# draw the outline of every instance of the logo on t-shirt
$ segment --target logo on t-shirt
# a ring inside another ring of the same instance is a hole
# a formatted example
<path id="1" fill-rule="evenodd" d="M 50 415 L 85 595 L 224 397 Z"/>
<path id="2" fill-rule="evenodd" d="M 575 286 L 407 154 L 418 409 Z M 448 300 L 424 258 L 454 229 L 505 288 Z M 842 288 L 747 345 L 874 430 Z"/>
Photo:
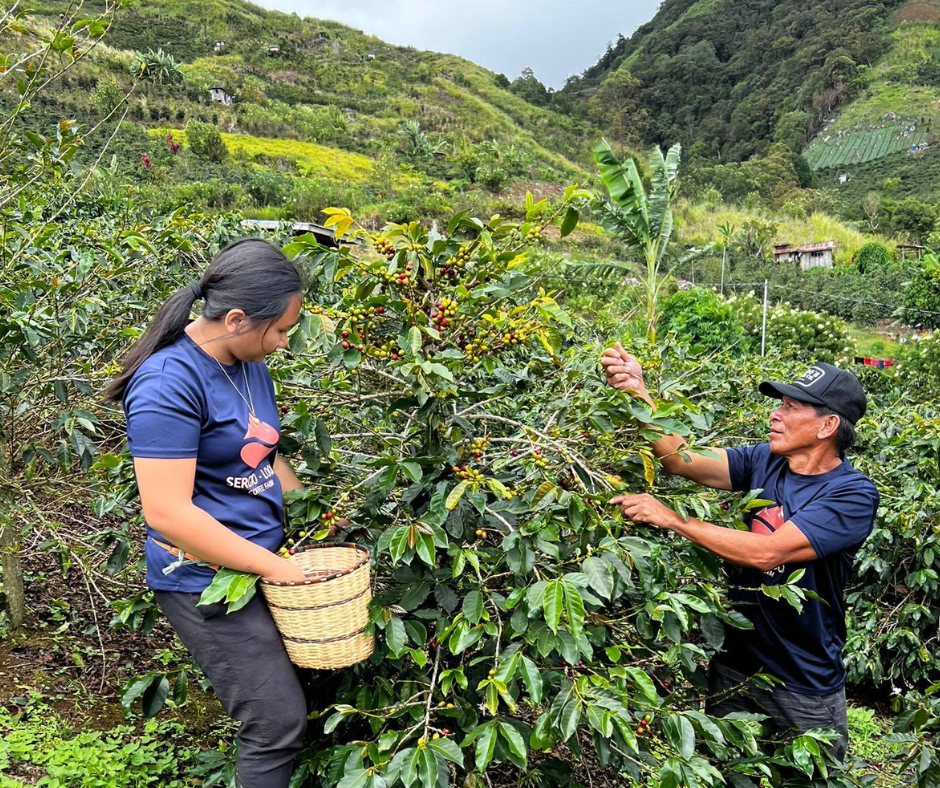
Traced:
<path id="1" fill-rule="evenodd" d="M 259 465 L 271 452 L 275 447 L 279 439 L 279 432 L 273 427 L 249 413 L 248 418 L 248 425 L 244 439 L 247 443 L 242 447 L 240 454 L 243 461 L 252 469 L 256 469 Z"/>
<path id="2" fill-rule="evenodd" d="M 764 535 L 771 535 L 785 523 L 785 517 L 782 505 L 767 507 L 759 510 L 752 516 L 749 527 L 752 533 Z M 764 573 L 771 576 L 782 573 L 785 569 L 784 564 Z"/>

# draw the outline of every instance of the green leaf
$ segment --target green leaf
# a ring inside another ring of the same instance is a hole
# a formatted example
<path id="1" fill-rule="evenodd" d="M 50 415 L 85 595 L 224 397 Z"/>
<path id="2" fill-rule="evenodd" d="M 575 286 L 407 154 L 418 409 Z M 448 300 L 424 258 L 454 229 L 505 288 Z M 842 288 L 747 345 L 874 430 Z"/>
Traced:
<path id="1" fill-rule="evenodd" d="M 474 624 L 478 624 L 482 617 L 484 610 L 484 601 L 482 593 L 478 590 L 473 590 L 464 599 L 462 607 L 462 611 L 467 620 Z"/>
<path id="2" fill-rule="evenodd" d="M 122 570 L 126 566 L 129 555 L 129 549 L 130 545 L 128 540 L 122 538 L 117 541 L 113 550 L 107 561 L 106 572 L 109 576 L 113 576 Z"/>
<path id="3" fill-rule="evenodd" d="M 453 762 L 463 769 L 464 763 L 464 759 L 462 750 L 453 739 L 445 737 L 440 739 L 429 742 L 428 746 L 447 760 Z"/>
<path id="4" fill-rule="evenodd" d="M 186 670 L 180 670 L 173 683 L 172 694 L 173 702 L 178 705 L 184 704 L 188 697 L 188 675 Z"/>
<path id="5" fill-rule="evenodd" d="M 558 720 L 557 724 L 563 740 L 566 741 L 575 735 L 582 713 L 582 707 L 581 702 L 572 691 L 568 700 L 563 706 L 558 716 Z"/>
<path id="6" fill-rule="evenodd" d="M 423 476 L 423 471 L 421 467 L 417 462 L 405 461 L 401 463 L 401 469 L 403 473 L 411 482 L 419 482 Z"/>
<path id="7" fill-rule="evenodd" d="M 418 750 L 418 767 L 420 782 L 424 788 L 435 788 L 438 781 L 438 764 L 436 754 L 429 748 L 426 747 Z"/>
<path id="8" fill-rule="evenodd" d="M 593 556 L 586 558 L 582 565 L 582 571 L 588 579 L 589 586 L 601 596 L 609 600 L 611 599 L 613 591 L 613 579 L 609 570 L 611 565 Z"/>
<path id="9" fill-rule="evenodd" d="M 401 655 L 405 648 L 406 636 L 404 624 L 399 617 L 393 616 L 386 625 L 386 642 L 389 649 L 393 656 L 397 658 Z"/>
<path id="10" fill-rule="evenodd" d="M 510 491 L 506 488 L 504 484 L 497 479 L 492 477 L 486 479 L 487 486 L 497 495 L 508 500 L 511 496 Z"/>
<path id="11" fill-rule="evenodd" d="M 169 682 L 165 676 L 161 675 L 154 678 L 144 692 L 142 698 L 142 706 L 143 712 L 146 718 L 152 718 L 162 709 L 169 692 Z"/>
<path id="12" fill-rule="evenodd" d="M 572 206 L 569 206 L 562 222 L 560 232 L 561 237 L 563 238 L 570 234 L 576 227 L 579 220 L 579 211 Z"/>
<path id="13" fill-rule="evenodd" d="M 533 704 L 537 705 L 541 703 L 543 684 L 542 678 L 537 666 L 532 660 L 527 657 L 522 657 L 522 677 L 528 693 Z"/>
<path id="14" fill-rule="evenodd" d="M 545 590 L 543 601 L 543 607 L 545 615 L 545 621 L 548 626 L 553 632 L 557 633 L 565 601 L 565 591 L 562 582 L 558 580 L 554 580 L 549 582 Z"/>
<path id="15" fill-rule="evenodd" d="M 133 704 L 147 688 L 153 680 L 155 674 L 150 673 L 133 680 L 126 685 L 121 692 L 120 699 L 121 704 L 124 708 L 129 710 Z"/>
<path id="16" fill-rule="evenodd" d="M 565 596 L 565 608 L 568 618 L 569 628 L 575 639 L 579 636 L 584 622 L 585 614 L 584 602 L 579 590 L 572 583 L 565 581 L 563 584 Z"/>
<path id="17" fill-rule="evenodd" d="M 485 771 L 488 765 L 492 759 L 495 748 L 497 736 L 496 722 L 494 721 L 482 726 L 484 729 L 476 740 L 475 763 L 477 770 L 481 772 Z"/>
<path id="18" fill-rule="evenodd" d="M 624 671 L 631 682 L 641 690 L 650 701 L 659 702 L 659 697 L 652 680 L 647 673 L 638 667 L 632 666 L 630 667 L 625 667 Z"/>
<path id="19" fill-rule="evenodd" d="M 215 574 L 209 586 L 202 593 L 196 605 L 202 606 L 217 603 L 226 597 L 230 586 L 237 576 L 243 574 L 227 568 L 223 568 Z"/>
<path id="20" fill-rule="evenodd" d="M 417 327 L 413 326 L 409 329 L 407 336 L 407 346 L 401 349 L 409 351 L 412 357 L 416 356 L 422 347 L 422 340 L 420 331 Z"/>
<path id="21" fill-rule="evenodd" d="M 457 484 L 447 497 L 445 501 L 445 508 L 448 510 L 453 510 L 457 505 L 471 483 L 467 480 L 464 480 Z"/>
<path id="22" fill-rule="evenodd" d="M 416 551 L 424 563 L 431 567 L 435 567 L 435 552 L 433 535 L 419 532 L 416 545 Z"/>
<path id="23" fill-rule="evenodd" d="M 679 750 L 682 756 L 687 759 L 691 758 L 695 750 L 695 733 L 694 728 L 689 719 L 682 715 L 679 716 L 680 743 Z"/>
<path id="24" fill-rule="evenodd" d="M 500 734 L 507 744 L 509 752 L 516 758 L 512 758 L 514 764 L 524 771 L 527 767 L 527 747 L 524 739 L 517 729 L 512 725 L 507 722 L 499 721 L 499 730 Z"/>
<path id="25" fill-rule="evenodd" d="M 369 772 L 365 769 L 357 769 L 346 773 L 341 781 L 337 784 L 336 788 L 365 788 L 369 781 Z"/>
<path id="26" fill-rule="evenodd" d="M 482 637 L 484 633 L 483 628 L 473 627 L 469 627 L 464 621 L 464 625 L 468 628 L 461 632 L 456 641 L 452 646 L 452 651 L 455 655 L 461 653 L 477 643 Z"/>
<path id="27" fill-rule="evenodd" d="M 322 458 L 328 458 L 331 450 L 331 440 L 326 423 L 321 419 L 317 419 L 314 428 L 316 442 Z"/>

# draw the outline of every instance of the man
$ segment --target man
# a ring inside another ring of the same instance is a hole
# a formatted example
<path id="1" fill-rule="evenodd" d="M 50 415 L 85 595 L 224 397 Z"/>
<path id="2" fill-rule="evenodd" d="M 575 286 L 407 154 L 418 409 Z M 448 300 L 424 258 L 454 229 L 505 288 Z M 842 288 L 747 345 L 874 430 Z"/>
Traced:
<path id="1" fill-rule="evenodd" d="M 844 686 L 845 670 L 841 655 L 846 637 L 844 591 L 856 553 L 872 529 L 879 496 L 873 482 L 845 461 L 845 452 L 855 440 L 855 424 L 864 414 L 867 406 L 865 392 L 852 373 L 818 362 L 793 383 L 762 382 L 759 391 L 782 402 L 770 416 L 770 443 L 740 448 L 712 450 L 713 456 L 690 453 L 680 456 L 684 441 L 678 436 L 665 436 L 652 446 L 667 471 L 716 489 L 747 491 L 758 488 L 772 504 L 750 515 L 747 532 L 682 517 L 650 495 L 622 495 L 612 499 L 631 520 L 674 531 L 729 562 L 732 602 L 754 625 L 753 630 L 729 629 L 722 651 L 709 665 L 710 713 L 718 717 L 736 711 L 762 711 L 779 734 L 785 736 L 811 728 L 834 728 L 842 737 L 831 749 L 840 760 L 844 757 L 848 736 Z M 605 351 L 602 361 L 610 386 L 633 393 L 654 407 L 639 362 L 619 345 Z M 805 570 L 798 586 L 816 593 L 822 601 L 807 599 L 801 613 L 784 601 L 773 600 L 753 588 L 782 583 L 797 569 Z M 761 689 L 747 679 L 757 673 L 771 674 L 784 683 L 772 690 Z"/>

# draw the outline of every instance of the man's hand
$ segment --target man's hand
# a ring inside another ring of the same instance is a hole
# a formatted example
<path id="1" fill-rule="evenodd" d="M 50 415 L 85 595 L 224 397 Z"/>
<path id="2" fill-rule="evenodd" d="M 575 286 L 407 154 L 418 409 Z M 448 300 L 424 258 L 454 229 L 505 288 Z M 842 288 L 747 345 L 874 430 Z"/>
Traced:
<path id="1" fill-rule="evenodd" d="M 611 504 L 619 505 L 623 514 L 634 522 L 647 524 L 655 527 L 673 530 L 676 525 L 680 525 L 685 521 L 674 511 L 649 494 L 633 494 L 617 496 L 610 500 Z"/>
<path id="2" fill-rule="evenodd" d="M 619 342 L 612 348 L 607 348 L 602 355 L 601 362 L 606 374 L 608 385 L 619 390 L 631 390 L 636 391 L 642 395 L 647 393 L 646 386 L 644 381 L 642 368 L 638 360 L 632 355 L 623 349 Z"/>

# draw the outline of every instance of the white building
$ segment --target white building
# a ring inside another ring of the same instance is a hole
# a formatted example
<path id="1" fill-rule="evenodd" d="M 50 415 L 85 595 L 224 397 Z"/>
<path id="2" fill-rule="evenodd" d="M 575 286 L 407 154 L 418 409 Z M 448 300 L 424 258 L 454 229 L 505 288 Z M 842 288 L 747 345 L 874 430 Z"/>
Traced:
<path id="1" fill-rule="evenodd" d="M 230 106 L 233 102 L 234 98 L 228 91 L 221 87 L 212 87 L 209 89 L 211 101 L 219 103 L 225 106 Z"/>

